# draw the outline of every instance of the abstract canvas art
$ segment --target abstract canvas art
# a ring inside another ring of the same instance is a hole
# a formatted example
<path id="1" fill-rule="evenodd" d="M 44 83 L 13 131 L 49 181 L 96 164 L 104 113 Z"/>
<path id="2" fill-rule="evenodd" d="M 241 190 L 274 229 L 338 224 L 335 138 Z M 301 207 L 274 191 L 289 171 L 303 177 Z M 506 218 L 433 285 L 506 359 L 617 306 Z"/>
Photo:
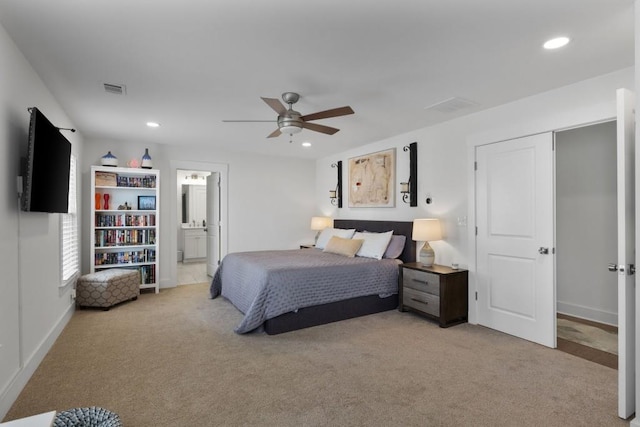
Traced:
<path id="1" fill-rule="evenodd" d="M 349 207 L 395 207 L 395 148 L 387 150 L 364 155 L 349 159 Z"/>

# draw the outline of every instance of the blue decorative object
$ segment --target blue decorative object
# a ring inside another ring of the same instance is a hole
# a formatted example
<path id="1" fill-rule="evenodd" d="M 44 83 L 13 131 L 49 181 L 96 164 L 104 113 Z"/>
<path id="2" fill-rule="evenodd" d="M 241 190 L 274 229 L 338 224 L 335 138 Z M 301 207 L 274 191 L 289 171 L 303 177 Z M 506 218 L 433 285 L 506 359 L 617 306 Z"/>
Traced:
<path id="1" fill-rule="evenodd" d="M 103 408 L 97 407 L 84 407 L 82 408 L 74 408 L 58 413 L 55 418 L 52 427 L 122 427 L 123 425 L 118 415 Z"/>
<path id="2" fill-rule="evenodd" d="M 118 161 L 116 157 L 109 151 L 108 153 L 101 158 L 101 164 L 104 166 L 112 166 L 117 167 L 118 165 Z"/>
<path id="3" fill-rule="evenodd" d="M 152 167 L 152 160 L 150 156 L 147 148 L 145 148 L 145 153 L 142 157 L 141 166 L 141 168 L 151 169 Z"/>

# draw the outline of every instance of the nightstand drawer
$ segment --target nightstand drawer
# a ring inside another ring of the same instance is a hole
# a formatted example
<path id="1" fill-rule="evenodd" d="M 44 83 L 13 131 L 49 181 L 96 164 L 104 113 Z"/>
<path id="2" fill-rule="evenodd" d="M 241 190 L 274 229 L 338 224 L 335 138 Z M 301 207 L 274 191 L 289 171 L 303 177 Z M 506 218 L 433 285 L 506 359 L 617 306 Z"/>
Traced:
<path id="1" fill-rule="evenodd" d="M 410 288 L 435 295 L 440 295 L 440 278 L 438 275 L 422 271 L 405 268 L 403 271 L 403 286 L 406 288 Z"/>
<path id="2" fill-rule="evenodd" d="M 403 291 L 403 305 L 414 308 L 423 312 L 436 316 L 440 316 L 440 298 L 437 296 L 429 293 L 417 291 L 411 288 L 405 287 Z"/>

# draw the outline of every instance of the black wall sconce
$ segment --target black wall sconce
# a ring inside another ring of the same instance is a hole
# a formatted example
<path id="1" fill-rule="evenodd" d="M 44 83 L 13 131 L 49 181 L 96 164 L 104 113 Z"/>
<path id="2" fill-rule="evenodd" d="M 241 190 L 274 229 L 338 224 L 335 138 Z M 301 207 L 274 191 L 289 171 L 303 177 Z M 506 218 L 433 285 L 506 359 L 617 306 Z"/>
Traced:
<path id="1" fill-rule="evenodd" d="M 331 165 L 332 168 L 337 168 L 337 184 L 335 190 L 329 190 L 330 196 L 331 204 L 338 207 L 338 208 L 342 208 L 342 161 L 338 161 L 338 162 Z"/>
<path id="2" fill-rule="evenodd" d="M 417 142 L 414 142 L 402 148 L 404 152 L 409 152 L 410 156 L 410 174 L 408 182 L 400 182 L 401 187 L 400 192 L 402 195 L 402 199 L 404 203 L 409 203 L 411 207 L 415 207 L 418 205 L 417 198 Z"/>

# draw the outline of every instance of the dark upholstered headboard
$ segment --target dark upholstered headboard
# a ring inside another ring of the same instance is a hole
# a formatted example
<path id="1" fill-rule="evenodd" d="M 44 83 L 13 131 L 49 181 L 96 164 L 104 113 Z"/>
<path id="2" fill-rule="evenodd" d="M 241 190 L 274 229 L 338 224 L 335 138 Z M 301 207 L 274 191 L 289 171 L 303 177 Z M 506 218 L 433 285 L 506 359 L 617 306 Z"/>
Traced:
<path id="1" fill-rule="evenodd" d="M 395 235 L 402 235 L 406 236 L 405 244 L 403 252 L 399 258 L 404 262 L 416 262 L 416 243 L 411 239 L 412 235 L 413 222 L 407 221 L 382 221 L 360 220 L 334 219 L 334 227 L 348 229 L 354 228 L 358 231 L 383 232 L 387 232 L 393 230 Z"/>

